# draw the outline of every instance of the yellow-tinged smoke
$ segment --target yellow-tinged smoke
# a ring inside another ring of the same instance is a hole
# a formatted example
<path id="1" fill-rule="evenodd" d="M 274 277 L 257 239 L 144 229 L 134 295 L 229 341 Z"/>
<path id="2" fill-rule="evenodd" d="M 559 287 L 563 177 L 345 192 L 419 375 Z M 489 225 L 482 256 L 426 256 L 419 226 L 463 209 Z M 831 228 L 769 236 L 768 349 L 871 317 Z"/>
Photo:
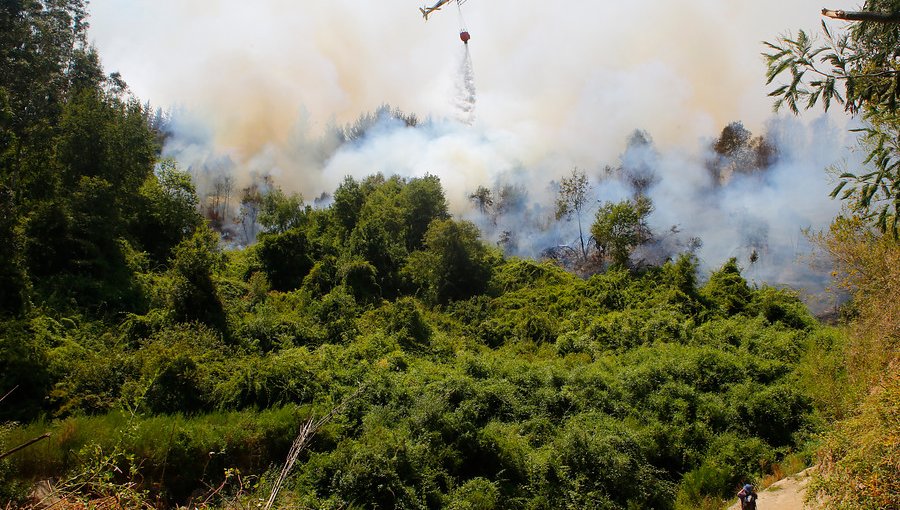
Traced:
<path id="1" fill-rule="evenodd" d="M 828 122 L 772 121 L 761 41 L 774 39 L 788 28 L 818 29 L 820 4 L 811 0 L 736 2 L 716 0 L 632 0 L 627 2 L 471 0 L 463 6 L 477 82 L 462 90 L 477 90 L 477 118 L 472 126 L 452 120 L 459 117 L 460 49 L 456 8 L 446 8 L 423 23 L 414 0 L 375 2 L 352 0 L 211 0 L 200 3 L 171 0 L 95 0 L 91 5 L 95 39 L 108 71 L 120 71 L 138 96 L 157 105 L 180 107 L 169 152 L 207 178 L 218 169 L 230 173 L 237 191 L 255 175 L 271 175 L 279 186 L 310 199 L 334 189 L 346 174 L 361 178 L 376 172 L 439 176 L 455 213 L 466 211 L 468 194 L 481 185 L 512 183 L 527 189 L 533 207 L 554 203 L 548 184 L 578 166 L 596 178 L 606 164 L 618 165 L 628 135 L 635 129 L 645 129 L 655 141 L 653 165 L 660 181 L 650 193 L 657 207 L 651 221 L 661 233 L 676 223 L 685 236 L 700 236 L 705 242 L 699 254 L 711 267 L 740 252 L 748 235 L 765 236 L 769 259 L 753 265 L 761 281 L 790 282 L 792 275 L 779 274 L 800 251 L 800 227 L 823 227 L 836 212 L 822 168 L 841 159 L 846 139 Z M 711 188 L 703 154 L 723 126 L 737 119 L 756 134 L 769 130 L 783 157 L 764 179 L 737 180 L 722 188 Z M 376 125 L 365 140 L 341 147 L 325 134 L 386 103 L 426 120 L 415 130 L 387 122 Z M 568 241 L 565 225 L 534 232 L 528 225 L 505 223 L 493 227 L 519 233 L 534 250 Z M 623 198 L 613 184 L 595 182 L 602 200 Z M 839 0 L 833 8 L 853 8 L 849 1 Z M 541 224 L 545 211 L 532 211 Z"/>
<path id="2" fill-rule="evenodd" d="M 473 0 L 464 6 L 479 82 L 479 119 L 487 126 L 507 130 L 524 130 L 525 145 L 541 142 L 542 149 L 603 158 L 621 141 L 621 133 L 637 128 L 650 130 L 661 144 L 688 144 L 737 118 L 753 129 L 761 126 L 771 108 L 763 81 L 760 40 L 773 38 L 787 27 L 816 27 L 820 5 L 812 0 L 743 2 L 646 0 L 603 2 L 576 0 L 570 2 Z M 423 24 L 414 2 L 361 2 L 357 0 L 286 0 L 185 2 L 176 0 L 98 0 L 92 4 L 93 34 L 108 67 L 121 71 L 138 95 L 159 105 L 179 104 L 208 120 L 217 144 L 250 156 L 269 144 L 284 144 L 304 111 L 315 132 L 332 122 L 345 123 L 385 102 L 422 116 L 451 114 L 458 22 L 455 8 L 446 8 Z"/>

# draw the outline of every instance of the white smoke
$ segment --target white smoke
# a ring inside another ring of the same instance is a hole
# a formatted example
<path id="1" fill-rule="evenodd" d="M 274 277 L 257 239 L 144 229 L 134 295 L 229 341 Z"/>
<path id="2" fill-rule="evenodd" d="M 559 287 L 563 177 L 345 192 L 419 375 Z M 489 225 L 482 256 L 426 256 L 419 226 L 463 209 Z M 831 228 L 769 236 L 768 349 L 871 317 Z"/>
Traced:
<path id="1" fill-rule="evenodd" d="M 629 187 L 604 177 L 603 167 L 642 161 L 654 169 L 657 179 L 650 192 L 656 208 L 651 220 L 657 233 L 679 226 L 672 238 L 701 237 L 704 245 L 697 254 L 708 268 L 737 256 L 752 280 L 805 285 L 796 258 L 808 250 L 801 228 L 824 229 L 839 207 L 827 197 L 830 186 L 823 168 L 848 157 L 843 148 L 852 144 L 843 127 L 826 118 L 801 120 L 771 117 L 760 44 L 792 28 L 816 29 L 821 6 L 813 0 L 737 2 L 641 0 L 600 4 L 586 0 L 562 4 L 532 0 L 509 3 L 474 0 L 463 5 L 473 39 L 460 65 L 457 20 L 453 12 L 438 12 L 424 24 L 413 4 L 349 0 L 261 1 L 214 0 L 200 4 L 170 0 L 96 0 L 91 4 L 93 36 L 108 69 L 121 71 L 139 97 L 163 105 L 182 104 L 167 151 L 202 180 L 217 169 L 231 176 L 237 191 L 260 175 L 272 175 L 278 185 L 311 199 L 334 190 L 346 174 L 361 178 L 376 172 L 408 176 L 439 175 L 454 212 L 477 220 L 491 242 L 514 233 L 515 253 L 536 254 L 549 246 L 573 243 L 578 229 L 553 221 L 554 182 L 577 166 L 593 177 L 596 201 L 626 198 Z M 765 176 L 738 177 L 716 188 L 704 166 L 710 141 L 731 121 L 740 120 L 755 134 L 770 133 L 783 157 Z M 370 129 L 364 139 L 341 145 L 333 126 L 344 125 L 386 103 L 424 119 L 415 129 L 387 118 Z M 518 213 L 480 219 L 467 198 L 479 186 L 522 190 Z M 635 129 L 645 129 L 656 142 L 649 153 L 627 153 L 626 138 Z M 474 117 L 475 100 L 472 61 L 478 66 L 478 117 Z M 747 262 L 752 250 L 758 251 L 758 262 Z"/>

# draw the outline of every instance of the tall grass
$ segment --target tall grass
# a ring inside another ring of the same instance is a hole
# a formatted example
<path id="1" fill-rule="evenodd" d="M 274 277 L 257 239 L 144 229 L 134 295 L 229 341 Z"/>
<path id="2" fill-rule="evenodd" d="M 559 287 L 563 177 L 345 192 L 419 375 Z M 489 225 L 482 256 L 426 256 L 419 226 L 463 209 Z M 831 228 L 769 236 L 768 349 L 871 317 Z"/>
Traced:
<path id="1" fill-rule="evenodd" d="M 263 411 L 219 412 L 196 417 L 173 416 L 136 417 L 119 412 L 93 417 L 75 417 L 53 422 L 40 421 L 10 430 L 3 438 L 2 447 L 19 443 L 49 431 L 49 439 L 9 458 L 9 469 L 18 479 L 33 480 L 63 477 L 96 462 L 97 455 L 115 455 L 116 469 L 124 474 L 134 470 L 138 474 L 143 489 L 158 490 L 165 488 L 158 496 L 175 501 L 184 501 L 196 487 L 212 487 L 225 478 L 227 470 L 236 468 L 246 473 L 260 472 L 283 459 L 309 410 L 292 405 Z"/>

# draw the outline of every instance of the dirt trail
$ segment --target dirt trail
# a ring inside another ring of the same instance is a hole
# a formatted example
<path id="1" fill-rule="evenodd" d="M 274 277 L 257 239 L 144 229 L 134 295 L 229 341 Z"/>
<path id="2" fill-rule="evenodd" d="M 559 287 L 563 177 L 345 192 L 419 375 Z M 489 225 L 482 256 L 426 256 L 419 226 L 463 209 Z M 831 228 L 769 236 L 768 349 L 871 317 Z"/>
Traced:
<path id="1" fill-rule="evenodd" d="M 810 468 L 801 472 L 781 480 L 759 493 L 758 510 L 809 510 L 810 507 L 804 507 L 804 501 L 806 492 L 806 488 L 812 468 Z M 740 503 L 738 502 L 731 506 L 728 510 L 740 510 Z"/>

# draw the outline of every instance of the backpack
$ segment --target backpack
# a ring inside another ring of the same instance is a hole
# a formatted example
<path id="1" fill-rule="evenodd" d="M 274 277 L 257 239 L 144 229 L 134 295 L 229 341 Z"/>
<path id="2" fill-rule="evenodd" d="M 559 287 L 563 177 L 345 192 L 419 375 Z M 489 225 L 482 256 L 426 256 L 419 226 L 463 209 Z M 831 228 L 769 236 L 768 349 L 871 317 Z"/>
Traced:
<path id="1" fill-rule="evenodd" d="M 756 505 L 757 495 L 752 491 L 746 495 L 743 500 L 742 507 L 743 510 L 756 510 Z"/>

